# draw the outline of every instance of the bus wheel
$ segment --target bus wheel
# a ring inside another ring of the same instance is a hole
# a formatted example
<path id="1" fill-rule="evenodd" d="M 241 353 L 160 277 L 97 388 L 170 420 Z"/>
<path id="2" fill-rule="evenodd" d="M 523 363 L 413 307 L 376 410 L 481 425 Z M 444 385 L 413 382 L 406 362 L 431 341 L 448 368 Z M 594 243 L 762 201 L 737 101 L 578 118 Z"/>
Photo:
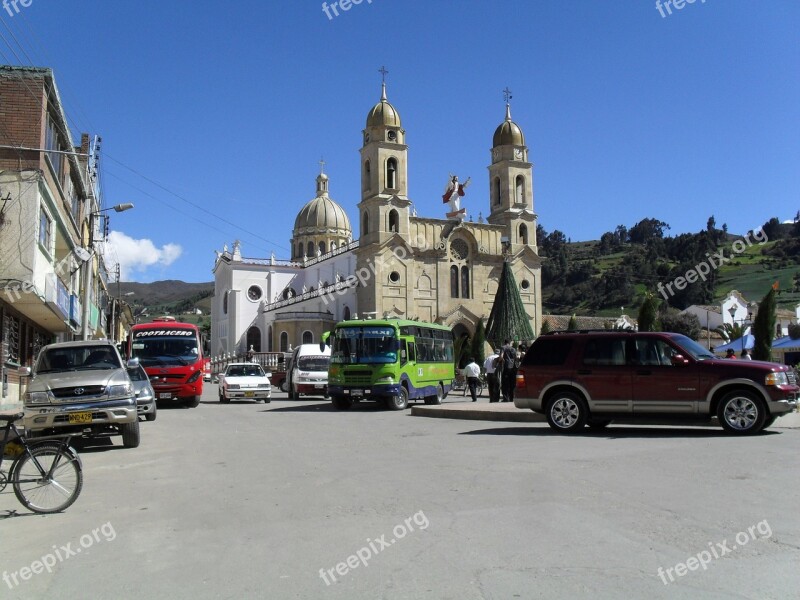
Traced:
<path id="1" fill-rule="evenodd" d="M 186 405 L 189 408 L 194 408 L 199 406 L 201 398 L 201 396 L 193 396 L 187 400 Z"/>
<path id="2" fill-rule="evenodd" d="M 332 402 L 334 406 L 337 410 L 346 410 L 352 407 L 353 402 L 350 399 L 339 396 L 332 396 Z"/>
<path id="3" fill-rule="evenodd" d="M 432 405 L 440 405 L 444 397 L 444 392 L 441 384 L 438 384 L 436 391 L 436 395 L 432 396 L 425 397 L 425 404 Z"/>
<path id="4" fill-rule="evenodd" d="M 405 410 L 408 406 L 408 390 L 404 386 L 400 386 L 400 396 L 392 396 L 388 398 L 386 402 L 387 406 L 390 410 Z"/>

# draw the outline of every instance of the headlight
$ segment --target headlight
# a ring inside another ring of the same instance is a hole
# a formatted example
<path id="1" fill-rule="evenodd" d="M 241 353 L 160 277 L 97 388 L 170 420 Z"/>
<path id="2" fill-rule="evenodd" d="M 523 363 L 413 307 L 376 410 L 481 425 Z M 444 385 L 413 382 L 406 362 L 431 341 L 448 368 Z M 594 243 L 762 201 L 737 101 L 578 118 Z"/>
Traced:
<path id="1" fill-rule="evenodd" d="M 228 384 L 227 387 L 227 389 L 232 390 L 238 390 L 240 389 L 240 385 L 238 384 Z"/>
<path id="2" fill-rule="evenodd" d="M 29 392 L 24 395 L 24 402 L 30 404 L 38 404 L 49 403 L 49 396 L 48 392 Z"/>
<path id="3" fill-rule="evenodd" d="M 116 385 L 108 386 L 106 390 L 108 396 L 131 396 L 133 393 L 132 385 L 129 382 L 128 384 Z"/>
<path id="4" fill-rule="evenodd" d="M 767 375 L 765 381 L 765 385 L 788 385 L 788 378 L 786 372 L 780 371 L 782 372 L 774 372 Z"/>
<path id="5" fill-rule="evenodd" d="M 394 382 L 392 376 L 385 376 L 380 378 L 375 381 L 376 384 L 391 384 Z"/>
<path id="6" fill-rule="evenodd" d="M 194 373 L 187 379 L 187 383 L 195 383 L 202 374 L 202 371 L 199 371 L 199 370 Z"/>
<path id="7" fill-rule="evenodd" d="M 259 385 L 258 383 L 258 388 L 270 388 L 271 386 L 270 384 L 266 383 L 260 383 Z"/>
<path id="8" fill-rule="evenodd" d="M 138 399 L 147 401 L 153 399 L 153 395 L 151 391 L 148 389 L 142 389 L 137 396 Z"/>

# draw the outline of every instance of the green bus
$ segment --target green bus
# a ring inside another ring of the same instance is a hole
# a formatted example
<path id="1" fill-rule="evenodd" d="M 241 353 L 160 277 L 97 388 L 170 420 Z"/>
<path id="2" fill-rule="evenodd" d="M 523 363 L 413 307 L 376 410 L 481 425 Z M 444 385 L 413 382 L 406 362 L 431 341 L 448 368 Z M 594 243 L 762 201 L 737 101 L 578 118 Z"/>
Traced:
<path id="1" fill-rule="evenodd" d="M 391 410 L 404 410 L 410 400 L 424 399 L 426 404 L 440 404 L 451 388 L 455 375 L 453 332 L 445 326 L 430 323 L 397 319 L 381 320 L 350 320 L 337 323 L 328 341 L 332 348 L 328 382 L 329 394 L 335 407 L 339 409 L 349 409 L 354 402 L 363 400 L 383 402 Z"/>

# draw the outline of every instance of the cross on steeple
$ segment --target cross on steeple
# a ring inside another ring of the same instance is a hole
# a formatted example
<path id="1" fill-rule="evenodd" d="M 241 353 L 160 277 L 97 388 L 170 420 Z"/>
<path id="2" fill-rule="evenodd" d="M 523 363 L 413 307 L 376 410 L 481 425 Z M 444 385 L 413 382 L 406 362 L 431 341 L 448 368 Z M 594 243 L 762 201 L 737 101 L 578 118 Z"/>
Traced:
<path id="1" fill-rule="evenodd" d="M 507 105 L 512 97 L 511 89 L 510 91 L 507 86 L 506 87 L 503 91 L 505 103 L 506 101 Z"/>
<path id="2" fill-rule="evenodd" d="M 387 71 L 383 65 L 378 71 L 382 74 L 382 83 L 385 83 L 385 78 L 388 73 L 388 69 Z"/>
<path id="3" fill-rule="evenodd" d="M 319 160 L 320 168 L 320 174 L 324 174 L 324 167 L 326 163 L 326 161 L 324 161 L 324 157 L 321 157 L 320 162 Z"/>

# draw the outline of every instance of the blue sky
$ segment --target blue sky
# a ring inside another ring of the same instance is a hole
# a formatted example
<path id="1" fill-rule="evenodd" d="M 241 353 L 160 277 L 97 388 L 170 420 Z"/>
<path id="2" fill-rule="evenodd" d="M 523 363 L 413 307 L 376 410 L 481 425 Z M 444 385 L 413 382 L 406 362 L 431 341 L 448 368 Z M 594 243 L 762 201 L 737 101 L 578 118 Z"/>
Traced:
<path id="1" fill-rule="evenodd" d="M 102 176 L 105 205 L 133 201 L 136 209 L 110 217 L 125 280 L 210 281 L 215 250 L 240 238 L 245 257 L 287 256 L 295 215 L 313 197 L 320 158 L 324 156 L 332 197 L 347 210 L 358 236 L 359 150 L 366 114 L 380 97 L 380 66 L 387 67 L 388 98 L 401 114 L 409 150 L 409 193 L 420 215 L 444 218 L 440 197 L 450 171 L 473 180 L 464 204 L 475 219 L 488 208 L 488 167 L 492 133 L 504 117 L 503 88 L 512 89 L 512 116 L 524 131 L 534 166 L 534 208 L 546 230 L 560 229 L 573 240 L 597 239 L 604 232 L 652 216 L 670 224 L 672 234 L 703 229 L 710 214 L 733 233 L 743 233 L 773 216 L 790 220 L 800 207 L 800 4 L 793 1 L 698 0 L 662 17 L 654 1 L 523 1 L 365 0 L 329 20 L 316 0 L 273 2 L 34 0 L 12 16 L 2 9 L 2 62 L 52 67 L 76 138 L 82 130 L 103 136 Z"/>

